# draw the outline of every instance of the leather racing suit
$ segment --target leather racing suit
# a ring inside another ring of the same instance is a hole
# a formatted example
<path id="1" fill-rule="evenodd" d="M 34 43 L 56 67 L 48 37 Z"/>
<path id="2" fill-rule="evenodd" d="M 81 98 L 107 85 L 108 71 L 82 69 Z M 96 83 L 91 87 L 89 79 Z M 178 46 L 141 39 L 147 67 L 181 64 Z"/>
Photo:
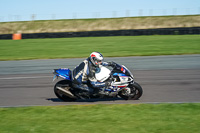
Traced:
<path id="1" fill-rule="evenodd" d="M 108 86 L 108 82 L 101 82 L 97 81 L 97 79 L 95 77 L 95 72 L 97 67 L 93 65 L 89 58 L 85 59 L 82 63 L 81 62 L 78 66 L 77 65 L 73 71 L 72 78 L 73 79 L 72 84 L 73 87 L 79 89 L 87 91 L 91 93 L 95 92 L 93 91 L 95 90 L 93 89 L 104 88 Z M 107 66 L 113 66 L 112 62 L 102 62 L 102 64 L 100 65 Z M 89 87 L 87 83 L 89 82 Z"/>

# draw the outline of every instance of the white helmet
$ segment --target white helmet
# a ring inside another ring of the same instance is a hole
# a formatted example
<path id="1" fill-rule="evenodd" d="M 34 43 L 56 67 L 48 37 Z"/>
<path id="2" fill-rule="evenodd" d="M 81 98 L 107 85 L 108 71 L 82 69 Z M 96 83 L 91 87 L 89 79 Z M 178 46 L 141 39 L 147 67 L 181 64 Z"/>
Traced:
<path id="1" fill-rule="evenodd" d="M 99 67 L 100 63 L 101 64 L 103 60 L 103 55 L 101 53 L 97 52 L 93 52 L 91 53 L 89 58 L 93 65 Z"/>

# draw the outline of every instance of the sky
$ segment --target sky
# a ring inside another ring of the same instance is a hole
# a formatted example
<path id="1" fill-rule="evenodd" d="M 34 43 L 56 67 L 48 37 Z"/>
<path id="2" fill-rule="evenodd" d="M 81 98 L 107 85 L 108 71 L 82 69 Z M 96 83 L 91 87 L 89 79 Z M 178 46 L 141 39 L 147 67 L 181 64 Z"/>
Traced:
<path id="1" fill-rule="evenodd" d="M 200 0 L 0 0 L 0 22 L 17 21 L 43 20 L 52 19 L 68 19 L 91 18 L 102 18 L 123 17 L 147 16 L 152 16 L 175 15 L 185 15 L 200 14 Z"/>

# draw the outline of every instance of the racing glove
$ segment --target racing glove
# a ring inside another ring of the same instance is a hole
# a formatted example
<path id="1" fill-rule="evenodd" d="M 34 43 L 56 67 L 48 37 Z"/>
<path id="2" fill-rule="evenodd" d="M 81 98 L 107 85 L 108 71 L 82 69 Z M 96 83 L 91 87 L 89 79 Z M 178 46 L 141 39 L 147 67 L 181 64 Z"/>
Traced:
<path id="1" fill-rule="evenodd" d="M 107 62 L 108 64 L 108 66 L 110 66 L 114 68 L 116 65 L 116 63 L 112 61 L 113 62 Z"/>

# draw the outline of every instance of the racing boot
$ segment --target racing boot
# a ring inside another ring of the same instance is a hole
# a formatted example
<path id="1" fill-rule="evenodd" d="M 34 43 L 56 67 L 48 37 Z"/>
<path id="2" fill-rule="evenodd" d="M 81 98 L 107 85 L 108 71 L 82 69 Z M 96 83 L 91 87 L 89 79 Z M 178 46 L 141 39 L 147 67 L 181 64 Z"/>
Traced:
<path id="1" fill-rule="evenodd" d="M 80 90 L 78 94 L 76 95 L 82 99 L 87 99 L 91 97 L 89 96 L 93 94 L 93 89 L 89 87 L 87 86 L 89 85 L 83 84 L 72 84 L 73 88 L 75 88 Z"/>

